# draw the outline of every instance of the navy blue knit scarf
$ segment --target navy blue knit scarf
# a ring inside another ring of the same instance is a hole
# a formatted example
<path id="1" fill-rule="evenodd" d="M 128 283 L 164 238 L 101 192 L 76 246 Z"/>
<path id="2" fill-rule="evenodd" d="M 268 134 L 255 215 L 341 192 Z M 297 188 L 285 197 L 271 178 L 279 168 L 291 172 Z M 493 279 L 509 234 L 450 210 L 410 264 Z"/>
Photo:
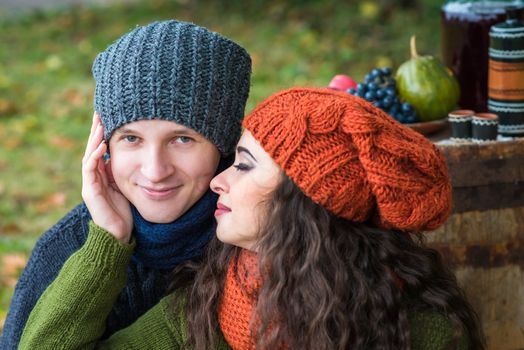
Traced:
<path id="1" fill-rule="evenodd" d="M 133 258 L 148 267 L 158 269 L 172 269 L 181 262 L 197 258 L 202 255 L 206 245 L 215 233 L 215 226 L 214 212 L 218 196 L 209 189 L 201 199 L 194 204 L 187 212 L 173 222 L 165 224 L 153 223 L 146 220 L 141 216 L 136 208 L 132 205 L 132 213 L 134 221 L 134 235 L 136 242 L 136 247 Z"/>

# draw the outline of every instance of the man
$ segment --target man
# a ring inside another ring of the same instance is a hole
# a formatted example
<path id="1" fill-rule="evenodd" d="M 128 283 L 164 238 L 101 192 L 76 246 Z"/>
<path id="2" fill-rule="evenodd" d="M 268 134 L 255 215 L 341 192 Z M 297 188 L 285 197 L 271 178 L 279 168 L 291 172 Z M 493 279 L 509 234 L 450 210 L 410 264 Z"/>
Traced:
<path id="1" fill-rule="evenodd" d="M 247 52 L 236 43 L 197 25 L 171 20 L 139 27 L 121 37 L 96 58 L 92 69 L 96 84 L 92 133 L 102 133 L 107 145 L 107 191 L 101 191 L 111 199 L 124 220 L 112 220 L 106 224 L 117 226 L 127 222 L 133 222 L 132 234 L 137 245 L 128 273 L 126 286 L 116 301 L 107 322 L 105 337 L 129 325 L 159 301 L 165 292 L 170 271 L 181 262 L 200 258 L 205 246 L 214 233 L 214 212 L 217 197 L 208 189 L 210 180 L 216 172 L 230 164 L 230 157 L 238 140 L 250 83 L 251 61 Z M 1 349 L 16 349 L 28 316 L 41 294 L 54 279 L 69 256 L 84 244 L 91 216 L 88 209 L 82 202 L 39 239 L 17 284 L 0 342 Z"/>

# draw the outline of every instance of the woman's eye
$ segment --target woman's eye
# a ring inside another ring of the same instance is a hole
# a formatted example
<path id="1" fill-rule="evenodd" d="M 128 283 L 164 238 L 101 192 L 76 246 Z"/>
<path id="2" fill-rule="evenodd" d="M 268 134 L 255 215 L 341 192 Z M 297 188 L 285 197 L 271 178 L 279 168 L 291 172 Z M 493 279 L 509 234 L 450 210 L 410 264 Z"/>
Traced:
<path id="1" fill-rule="evenodd" d="M 238 171 L 249 171 L 252 167 L 244 163 L 239 163 L 235 165 L 232 166 Z"/>
<path id="2" fill-rule="evenodd" d="M 194 140 L 190 137 L 184 136 L 180 136 L 178 137 L 177 137 L 175 141 L 178 143 L 186 144 L 191 142 L 192 141 Z"/>
<path id="3" fill-rule="evenodd" d="M 125 140 L 130 143 L 133 143 L 137 141 L 139 139 L 135 136 L 131 135 L 127 135 L 126 137 L 125 135 Z"/>

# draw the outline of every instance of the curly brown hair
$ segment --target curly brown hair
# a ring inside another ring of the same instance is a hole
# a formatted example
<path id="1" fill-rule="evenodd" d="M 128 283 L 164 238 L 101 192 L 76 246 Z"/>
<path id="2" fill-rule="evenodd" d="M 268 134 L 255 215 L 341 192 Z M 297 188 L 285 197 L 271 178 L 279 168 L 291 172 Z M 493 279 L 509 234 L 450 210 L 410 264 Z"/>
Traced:
<path id="1" fill-rule="evenodd" d="M 267 267 L 256 309 L 259 320 L 255 335 L 257 349 L 273 349 L 284 343 L 291 349 L 411 349 L 408 312 L 414 310 L 432 310 L 446 315 L 455 327 L 454 344 L 464 335 L 468 340 L 470 349 L 485 349 L 484 340 L 477 316 L 466 300 L 452 272 L 446 267 L 437 251 L 424 247 L 418 235 L 373 227 L 370 223 L 358 224 L 337 217 L 305 196 L 290 179 L 283 175 L 283 180 L 268 202 L 268 223 L 262 228 L 257 248 L 261 266 Z M 188 294 L 186 308 L 188 320 L 188 348 L 198 350 L 215 349 L 218 326 L 217 314 L 228 264 L 239 252 L 240 248 L 222 243 L 215 237 L 210 243 L 204 260 L 198 264 L 187 264 L 177 270 L 172 285 L 176 289 L 186 284 Z M 398 280 L 402 280 L 402 289 L 398 285 Z M 278 314 L 278 322 L 273 321 Z"/>

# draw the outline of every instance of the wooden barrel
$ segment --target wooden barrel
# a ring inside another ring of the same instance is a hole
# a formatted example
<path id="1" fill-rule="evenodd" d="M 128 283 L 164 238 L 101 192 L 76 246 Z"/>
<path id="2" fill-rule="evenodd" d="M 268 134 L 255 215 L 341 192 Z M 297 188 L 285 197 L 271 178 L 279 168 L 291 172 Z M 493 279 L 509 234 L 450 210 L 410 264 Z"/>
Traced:
<path id="1" fill-rule="evenodd" d="M 460 284 L 479 315 L 486 335 L 489 349 L 524 349 L 524 152 L 524 139 L 516 139 L 511 141 L 501 141 L 484 144 L 451 144 L 444 141 L 436 142 L 438 147 L 442 150 L 447 159 L 453 186 L 454 207 L 453 214 L 443 227 L 427 236 L 427 243 L 441 252 L 446 260 L 453 266 Z"/>

